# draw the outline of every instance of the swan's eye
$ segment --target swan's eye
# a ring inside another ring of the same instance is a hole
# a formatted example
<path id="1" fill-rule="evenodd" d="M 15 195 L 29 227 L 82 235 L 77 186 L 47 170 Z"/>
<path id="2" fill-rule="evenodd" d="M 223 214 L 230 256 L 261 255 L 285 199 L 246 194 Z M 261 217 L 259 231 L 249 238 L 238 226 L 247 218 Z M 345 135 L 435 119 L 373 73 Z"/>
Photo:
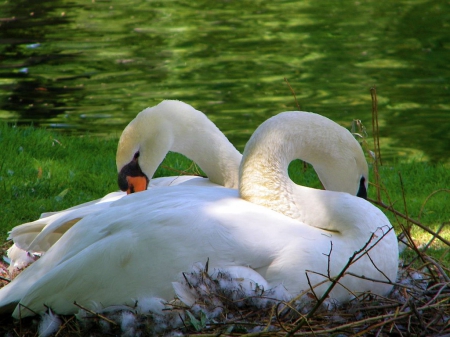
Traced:
<path id="1" fill-rule="evenodd" d="M 357 196 L 362 198 L 364 199 L 367 199 L 367 190 L 365 184 L 365 178 L 363 175 L 360 180 L 359 191 L 358 189 Z"/>

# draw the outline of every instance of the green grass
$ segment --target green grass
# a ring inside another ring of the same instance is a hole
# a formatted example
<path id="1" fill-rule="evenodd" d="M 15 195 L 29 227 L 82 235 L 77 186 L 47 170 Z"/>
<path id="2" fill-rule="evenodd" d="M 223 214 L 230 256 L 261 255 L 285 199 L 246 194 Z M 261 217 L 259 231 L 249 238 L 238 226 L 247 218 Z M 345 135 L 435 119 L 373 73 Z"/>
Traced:
<path id="1" fill-rule="evenodd" d="M 1 151 L 0 166 L 0 240 L 4 241 L 7 236 L 7 232 L 15 226 L 39 218 L 41 213 L 62 210 L 81 203 L 99 198 L 110 192 L 118 190 L 115 158 L 118 136 L 110 139 L 100 138 L 88 135 L 83 137 L 71 137 L 58 134 L 42 129 L 9 127 L 4 124 L 0 124 L 0 147 Z M 170 154 L 154 176 L 164 176 L 177 174 L 169 167 L 182 169 L 191 167 L 191 172 L 195 172 L 196 167 L 192 166 L 192 162 L 184 157 Z"/>
<path id="2" fill-rule="evenodd" d="M 115 165 L 115 156 L 116 140 L 107 140 L 94 137 L 66 137 L 41 129 L 28 128 L 24 129 L 14 128 L 0 125 L 0 146 L 2 154 L 0 161 L 0 204 L 2 214 L 0 221 L 0 238 L 5 239 L 7 230 L 21 223 L 37 219 L 42 212 L 60 210 L 104 195 L 106 191 L 116 190 Z"/>
<path id="3" fill-rule="evenodd" d="M 3 124 L 0 127 L 0 147 L 1 151 L 0 164 L 0 240 L 4 241 L 9 230 L 19 224 L 37 219 L 41 213 L 61 210 L 88 201 L 99 198 L 108 193 L 118 189 L 115 162 L 115 154 L 118 137 L 107 139 L 87 135 L 83 137 L 71 137 L 54 133 L 43 129 L 9 127 Z M 432 165 L 421 161 L 411 163 L 397 163 L 382 166 L 380 170 L 381 180 L 389 196 L 383 192 L 382 199 L 385 203 L 391 202 L 398 211 L 408 214 L 411 218 L 418 219 L 434 231 L 444 222 L 450 221 L 450 191 L 442 191 L 431 197 L 425 205 L 424 202 L 432 192 L 449 187 L 450 177 L 450 169 L 443 165 Z M 177 170 L 186 170 L 190 172 L 199 172 L 195 165 L 184 157 L 170 153 L 154 176 L 176 175 Z M 320 183 L 312 168 L 296 161 L 290 165 L 289 172 L 295 182 L 320 189 Z M 429 240 L 431 236 L 414 226 L 412 232 L 414 238 L 420 246 Z M 440 260 L 448 247 L 437 240 L 432 247 L 431 254 Z M 398 231 L 400 222 L 406 226 L 407 222 L 402 219 L 398 220 L 392 213 L 385 211 Z M 450 224 L 440 234 L 450 241 Z M 370 186 L 369 195 L 372 199 L 376 199 L 376 187 Z M 405 212 L 403 194 L 408 208 Z M 403 190 L 400 182 L 399 171 L 403 182 Z M 444 261 L 450 261 L 449 253 Z"/>
<path id="4" fill-rule="evenodd" d="M 433 165 L 423 162 L 411 162 L 413 163 L 386 165 L 380 168 L 381 183 L 384 187 L 381 198 L 384 203 L 391 205 L 398 211 L 412 219 L 419 222 L 436 233 L 443 224 L 442 230 L 438 233 L 446 240 L 450 242 L 450 191 L 449 187 L 450 177 L 450 169 L 442 164 Z M 385 212 L 398 233 L 401 232 L 400 227 L 411 228 L 411 235 L 418 247 L 423 247 L 433 238 L 431 234 L 401 217 L 395 216 L 392 212 Z M 426 252 L 445 266 L 450 266 L 450 246 L 436 238 Z M 369 194 L 370 199 L 376 199 L 376 188 L 372 187 Z M 416 253 L 405 251 L 405 261 Z"/>

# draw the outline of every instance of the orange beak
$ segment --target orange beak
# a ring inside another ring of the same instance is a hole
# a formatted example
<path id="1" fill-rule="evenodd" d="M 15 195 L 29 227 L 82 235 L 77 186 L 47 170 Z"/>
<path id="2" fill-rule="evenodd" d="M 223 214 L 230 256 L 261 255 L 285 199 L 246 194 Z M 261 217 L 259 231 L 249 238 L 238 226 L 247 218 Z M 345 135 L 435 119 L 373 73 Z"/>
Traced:
<path id="1" fill-rule="evenodd" d="M 140 176 L 134 177 L 128 176 L 127 179 L 128 185 L 127 194 L 144 191 L 147 189 L 147 180 L 145 176 Z"/>

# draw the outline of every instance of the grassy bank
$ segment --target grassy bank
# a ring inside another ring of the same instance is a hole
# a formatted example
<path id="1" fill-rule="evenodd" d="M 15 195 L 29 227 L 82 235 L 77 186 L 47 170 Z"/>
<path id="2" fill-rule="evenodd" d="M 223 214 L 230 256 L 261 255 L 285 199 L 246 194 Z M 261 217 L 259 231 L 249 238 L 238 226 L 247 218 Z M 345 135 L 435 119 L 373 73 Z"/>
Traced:
<path id="1" fill-rule="evenodd" d="M 381 179 L 381 201 L 396 208 L 398 216 L 382 207 L 399 233 L 402 227 L 412 226 L 411 232 L 417 251 L 409 250 L 403 255 L 404 267 L 399 281 L 388 298 L 362 295 L 355 301 L 332 311 L 319 311 L 309 308 L 307 322 L 294 312 L 274 317 L 274 307 L 278 312 L 279 306 L 256 309 L 250 305 L 239 307 L 225 296 L 220 297 L 224 300 L 224 314 L 215 321 L 203 321 L 204 317 L 200 314 L 185 321 L 180 331 L 197 335 L 214 336 L 224 331 L 240 335 L 255 327 L 267 328 L 269 332 L 252 335 L 271 336 L 285 336 L 283 329 L 301 334 L 329 335 L 341 332 L 351 335 L 364 335 L 369 334 L 390 335 L 393 329 L 405 331 L 403 335 L 416 335 L 426 326 L 429 332 L 448 331 L 448 267 L 450 263 L 449 245 L 438 239 L 427 247 L 432 236 L 413 222 L 424 225 L 433 232 L 438 231 L 442 224 L 450 220 L 450 191 L 445 189 L 450 179 L 450 170 L 443 166 L 418 162 L 385 165 L 379 168 Z M 19 224 L 37 219 L 42 212 L 57 211 L 101 197 L 109 192 L 117 190 L 115 160 L 117 136 L 107 139 L 86 136 L 82 137 L 68 137 L 40 129 L 18 129 L 0 125 L 0 233 L 0 241 L 5 241 L 9 230 Z M 59 328 L 57 336 L 104 336 L 105 317 L 93 317 L 89 325 L 81 323 L 72 316 L 60 316 L 63 323 Z M 0 333 L 35 336 L 37 329 L 36 320 L 32 318 L 15 321 L 8 315 L 0 315 Z M 197 168 L 187 158 L 171 153 L 157 171 L 156 176 L 176 175 L 178 171 L 198 172 Z M 320 188 L 320 183 L 311 167 L 295 160 L 288 169 L 292 179 L 299 184 Z M 420 279 L 415 279 L 416 270 L 432 276 L 430 287 L 424 288 Z M 140 315 L 139 320 L 149 325 L 140 327 L 146 334 L 153 324 L 152 315 Z M 123 333 L 119 324 L 111 322 L 109 333 L 117 335 Z M 450 240 L 450 232 L 448 224 L 438 233 L 446 240 Z M 377 199 L 377 187 L 372 185 L 369 190 L 369 198 Z M 414 260 L 412 267 L 407 266 Z M 430 256 L 439 262 L 432 261 Z"/>
<path id="2" fill-rule="evenodd" d="M 47 130 L 30 128 L 22 129 L 0 125 L 0 146 L 2 154 L 0 161 L 0 240 L 4 241 L 7 236 L 7 231 L 19 224 L 37 219 L 41 213 L 60 210 L 101 197 L 107 193 L 118 189 L 116 180 L 115 154 L 118 135 L 114 135 L 109 139 L 99 138 L 87 135 L 83 137 L 70 137 L 53 133 Z M 449 188 L 450 170 L 442 165 L 432 165 L 421 162 L 405 164 L 390 164 L 380 167 L 380 175 L 386 192 L 382 192 L 382 200 L 387 204 L 391 202 L 398 211 L 414 219 L 419 220 L 435 232 L 442 223 L 450 221 L 450 192 L 441 190 Z M 176 175 L 178 170 L 195 172 L 196 168 L 190 161 L 179 155 L 170 154 L 155 176 Z M 320 188 L 320 183 L 311 167 L 304 167 L 299 161 L 290 165 L 290 175 L 297 183 Z M 425 244 L 432 237 L 413 225 L 413 235 L 419 245 Z M 400 222 L 408 227 L 408 221 L 395 216 L 390 212 L 386 212 L 398 231 Z M 436 250 L 440 259 L 447 247 L 437 240 L 431 247 Z M 440 234 L 450 241 L 450 229 L 444 228 Z M 369 192 L 371 199 L 376 199 L 376 188 L 371 186 Z"/>

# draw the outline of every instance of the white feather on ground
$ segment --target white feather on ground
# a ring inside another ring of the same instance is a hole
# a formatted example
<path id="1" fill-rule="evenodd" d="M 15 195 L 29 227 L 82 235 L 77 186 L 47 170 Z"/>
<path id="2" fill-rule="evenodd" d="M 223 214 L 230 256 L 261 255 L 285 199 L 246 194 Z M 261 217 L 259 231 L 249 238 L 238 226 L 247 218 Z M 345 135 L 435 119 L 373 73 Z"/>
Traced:
<path id="1" fill-rule="evenodd" d="M 172 283 L 176 294 L 176 299 L 170 302 L 157 298 L 138 298 L 134 307 L 122 305 L 103 308 L 100 303 L 93 304 L 98 319 L 94 320 L 94 313 L 81 309 L 76 316 L 85 328 L 92 328 L 95 323 L 99 325 L 104 333 L 110 333 L 112 326 L 111 320 L 120 327 L 123 336 L 137 336 L 145 334 L 152 334 L 159 335 L 170 332 L 171 336 L 177 333 L 177 329 L 181 328 L 185 325 L 193 324 L 192 321 L 203 316 L 207 325 L 221 317 L 227 315 L 234 309 L 247 307 L 257 309 L 264 308 L 289 299 L 288 293 L 281 285 L 273 289 L 269 289 L 267 283 L 262 276 L 249 268 L 240 268 L 216 269 L 209 273 L 201 263 L 196 263 L 190 272 L 184 273 L 180 280 Z"/>
<path id="2" fill-rule="evenodd" d="M 49 309 L 48 312 L 47 312 L 42 315 L 41 316 L 41 320 L 39 324 L 38 333 L 39 337 L 47 337 L 57 332 L 59 329 L 62 323 L 59 317 L 55 314 Z"/>

